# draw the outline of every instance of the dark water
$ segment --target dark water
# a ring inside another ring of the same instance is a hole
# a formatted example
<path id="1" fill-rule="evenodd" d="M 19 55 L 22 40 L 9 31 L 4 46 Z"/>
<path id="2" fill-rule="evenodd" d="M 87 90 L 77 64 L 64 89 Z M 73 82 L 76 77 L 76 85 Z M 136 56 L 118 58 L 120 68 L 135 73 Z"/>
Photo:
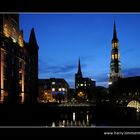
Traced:
<path id="1" fill-rule="evenodd" d="M 0 113 L 1 111 L 0 118 L 0 126 L 34 126 L 55 127 L 85 127 L 106 126 L 140 126 L 140 113 L 136 113 L 135 109 L 128 108 L 122 107 L 113 107 L 109 106 L 105 107 L 106 106 L 96 107 L 59 107 L 56 105 L 38 104 L 36 105 L 0 105 Z"/>
<path id="2" fill-rule="evenodd" d="M 100 108 L 96 107 L 97 108 L 71 108 L 73 109 L 68 108 L 64 108 L 53 111 L 50 114 L 50 118 L 46 120 L 46 126 L 51 127 L 89 127 L 106 126 L 140 126 L 139 116 L 136 115 L 135 109 L 127 108 L 117 108 L 107 107 L 109 108 L 104 107 Z"/>

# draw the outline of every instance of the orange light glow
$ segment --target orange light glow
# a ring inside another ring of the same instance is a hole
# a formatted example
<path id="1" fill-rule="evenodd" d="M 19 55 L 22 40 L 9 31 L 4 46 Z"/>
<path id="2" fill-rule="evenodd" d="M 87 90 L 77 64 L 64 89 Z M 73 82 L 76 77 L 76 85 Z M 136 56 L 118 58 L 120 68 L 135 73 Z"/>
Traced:
<path id="1" fill-rule="evenodd" d="M 1 100 L 0 101 L 3 102 L 4 100 L 4 52 L 1 48 Z"/>
<path id="2" fill-rule="evenodd" d="M 18 42 L 21 47 L 23 47 L 23 37 L 20 35 L 19 34 Z"/>
<path id="3" fill-rule="evenodd" d="M 6 24 L 5 23 L 3 32 L 6 37 L 9 37 L 10 35 L 9 31 L 8 30 L 8 25 Z"/>
<path id="4" fill-rule="evenodd" d="M 83 92 L 79 92 L 78 95 L 80 97 L 84 97 L 84 93 Z"/>
<path id="5" fill-rule="evenodd" d="M 21 95 L 22 99 L 21 98 L 21 103 L 24 103 L 24 95 L 25 97 L 24 92 L 24 62 L 22 62 L 22 70 L 21 68 L 22 76 L 21 82 L 22 86 L 22 91 Z"/>

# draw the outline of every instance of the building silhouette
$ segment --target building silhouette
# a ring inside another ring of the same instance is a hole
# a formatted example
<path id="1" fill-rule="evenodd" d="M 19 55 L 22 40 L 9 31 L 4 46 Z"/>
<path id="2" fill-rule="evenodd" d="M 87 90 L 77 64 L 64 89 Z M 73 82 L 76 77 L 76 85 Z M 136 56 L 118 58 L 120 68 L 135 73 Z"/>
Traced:
<path id="1" fill-rule="evenodd" d="M 39 81 L 39 102 L 59 102 L 59 103 L 63 102 L 67 102 L 68 98 L 69 86 L 66 80 L 61 78 L 51 78 L 49 79 L 41 79 L 37 80 Z"/>
<path id="2" fill-rule="evenodd" d="M 91 80 L 90 78 L 84 77 L 83 77 L 81 69 L 80 59 L 79 58 L 78 66 L 78 70 L 76 74 L 75 75 L 75 88 L 76 96 L 75 98 L 79 101 L 91 100 L 90 99 L 90 94 L 93 94 L 93 88 L 94 88 L 96 84 L 95 81 Z"/>
<path id="3" fill-rule="evenodd" d="M 17 14 L 1 14 L 0 17 L 0 78 L 1 80 L 0 85 L 1 89 L 0 96 L 0 102 L 3 103 L 8 102 L 17 103 L 21 103 L 30 102 L 35 103 L 38 92 L 38 45 L 36 41 L 35 32 L 34 34 L 34 29 L 31 30 L 29 42 L 25 42 L 23 38 L 23 31 L 20 30 L 19 25 L 19 15 Z"/>
<path id="4" fill-rule="evenodd" d="M 109 85 L 112 85 L 113 83 L 118 81 L 118 78 L 119 80 L 122 76 L 121 68 L 120 59 L 119 45 L 119 41 L 117 37 L 117 34 L 115 20 L 114 23 L 114 28 L 113 32 L 112 45 L 111 55 L 110 70 L 109 81 Z"/>

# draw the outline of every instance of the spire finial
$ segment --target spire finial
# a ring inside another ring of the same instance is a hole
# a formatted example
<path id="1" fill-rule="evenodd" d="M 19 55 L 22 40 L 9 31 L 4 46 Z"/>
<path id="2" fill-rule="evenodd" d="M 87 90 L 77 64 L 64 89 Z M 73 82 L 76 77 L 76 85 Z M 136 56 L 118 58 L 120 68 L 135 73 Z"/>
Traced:
<path id="1" fill-rule="evenodd" d="M 33 45 L 34 47 L 34 45 L 37 46 L 38 46 L 35 35 L 34 28 L 32 28 L 31 31 L 29 39 L 29 43 Z"/>
<path id="2" fill-rule="evenodd" d="M 78 72 L 77 73 L 82 76 L 81 67 L 80 61 L 80 57 L 79 57 L 78 70 Z"/>
<path id="3" fill-rule="evenodd" d="M 116 25 L 115 18 L 114 21 L 114 26 L 113 35 L 113 39 L 111 40 L 118 40 L 117 37 Z"/>

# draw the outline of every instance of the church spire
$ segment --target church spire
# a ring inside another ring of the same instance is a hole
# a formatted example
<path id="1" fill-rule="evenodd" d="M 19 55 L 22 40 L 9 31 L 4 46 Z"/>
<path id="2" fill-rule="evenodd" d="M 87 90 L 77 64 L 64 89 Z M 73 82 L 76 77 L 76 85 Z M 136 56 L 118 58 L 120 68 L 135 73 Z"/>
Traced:
<path id="1" fill-rule="evenodd" d="M 78 70 L 77 74 L 81 76 L 82 78 L 81 66 L 80 62 L 80 58 L 79 57 L 78 69 Z"/>
<path id="2" fill-rule="evenodd" d="M 111 56 L 110 69 L 109 84 L 111 84 L 117 81 L 118 81 L 118 79 L 122 77 L 121 69 L 120 60 L 119 44 L 119 40 L 117 38 L 116 28 L 115 19 L 114 22 L 114 27 L 113 36 L 112 43 Z"/>
<path id="3" fill-rule="evenodd" d="M 113 33 L 113 37 L 112 41 L 117 41 L 118 40 L 117 37 L 116 24 L 114 19 L 114 28 Z"/>
<path id="4" fill-rule="evenodd" d="M 29 42 L 32 46 L 38 46 L 35 35 L 34 28 L 32 28 L 31 31 L 30 35 Z"/>

